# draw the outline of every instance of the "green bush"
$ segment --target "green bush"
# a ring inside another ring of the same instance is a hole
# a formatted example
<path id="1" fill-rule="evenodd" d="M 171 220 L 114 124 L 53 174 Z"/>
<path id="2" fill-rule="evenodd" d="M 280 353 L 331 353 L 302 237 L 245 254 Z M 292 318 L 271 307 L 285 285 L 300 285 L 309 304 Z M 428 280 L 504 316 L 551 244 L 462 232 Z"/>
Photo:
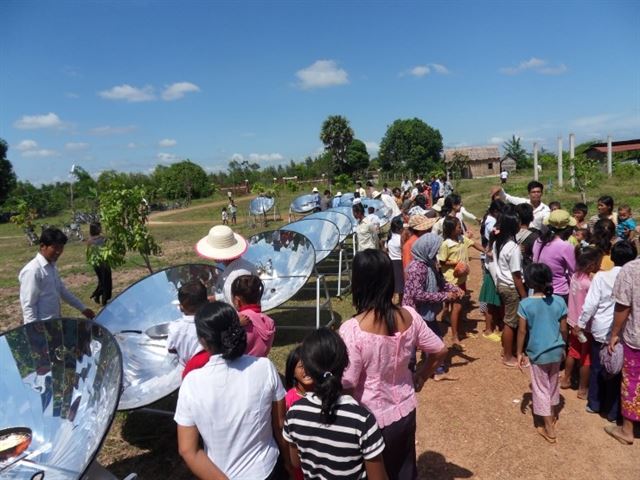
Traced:
<path id="1" fill-rule="evenodd" d="M 626 163 L 614 163 L 613 168 L 613 172 L 616 177 L 629 178 L 638 176 L 640 173 L 640 165 L 636 164 Z"/>

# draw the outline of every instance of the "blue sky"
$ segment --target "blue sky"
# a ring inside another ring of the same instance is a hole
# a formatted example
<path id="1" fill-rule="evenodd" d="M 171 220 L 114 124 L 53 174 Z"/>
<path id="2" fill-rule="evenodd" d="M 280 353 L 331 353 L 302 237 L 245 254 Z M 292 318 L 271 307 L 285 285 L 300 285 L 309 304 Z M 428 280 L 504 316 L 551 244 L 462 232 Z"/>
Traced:
<path id="1" fill-rule="evenodd" d="M 99 1 L 4 1 L 0 3 L 3 32 L 0 42 L 0 136 L 10 144 L 9 157 L 19 178 L 37 183 L 67 179 L 71 164 L 79 164 L 94 175 L 106 169 L 149 172 L 157 165 L 189 158 L 209 171 L 224 170 L 232 158 L 250 159 L 266 166 L 315 155 L 323 148 L 318 137 L 322 121 L 330 114 L 343 114 L 374 156 L 388 125 L 398 118 L 420 118 L 441 131 L 446 146 L 499 143 L 516 133 L 529 150 L 535 140 L 553 150 L 557 136 L 576 132 L 578 142 L 614 135 L 614 139 L 640 138 L 640 3 L 628 1 L 578 1 L 317 2 Z"/>

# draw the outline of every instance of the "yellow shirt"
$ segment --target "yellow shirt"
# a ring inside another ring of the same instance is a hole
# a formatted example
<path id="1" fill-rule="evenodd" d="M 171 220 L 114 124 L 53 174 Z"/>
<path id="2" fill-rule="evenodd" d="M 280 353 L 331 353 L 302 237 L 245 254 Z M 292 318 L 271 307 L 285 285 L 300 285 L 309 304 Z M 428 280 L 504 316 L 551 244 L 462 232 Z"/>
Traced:
<path id="1" fill-rule="evenodd" d="M 475 242 L 467 237 L 463 237 L 463 241 L 459 242 L 449 239 L 444 240 L 438 252 L 437 259 L 441 262 L 458 262 L 462 260 L 468 261 L 468 248 Z M 459 277 L 454 277 L 454 272 L 455 266 L 442 266 L 442 272 L 446 281 L 455 285 L 460 285 L 466 282 L 468 275 L 464 275 Z"/>

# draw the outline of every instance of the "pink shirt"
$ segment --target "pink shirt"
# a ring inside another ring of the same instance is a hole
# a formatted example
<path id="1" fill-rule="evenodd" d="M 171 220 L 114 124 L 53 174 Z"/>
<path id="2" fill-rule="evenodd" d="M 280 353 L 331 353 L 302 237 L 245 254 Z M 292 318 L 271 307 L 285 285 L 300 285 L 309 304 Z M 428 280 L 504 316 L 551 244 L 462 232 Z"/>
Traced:
<path id="1" fill-rule="evenodd" d="M 239 312 L 249 318 L 249 324 L 245 326 L 247 337 L 247 345 L 246 354 L 258 357 L 266 357 L 271 349 L 275 334 L 275 325 L 274 320 L 261 312 L 259 306 L 253 305 L 244 305 Z"/>
<path id="2" fill-rule="evenodd" d="M 568 302 L 568 308 L 567 321 L 570 326 L 576 327 L 591 283 L 590 275 L 576 272 L 571 278 Z"/>
<path id="3" fill-rule="evenodd" d="M 542 248 L 542 244 L 540 240 L 536 240 L 533 247 L 533 261 L 546 264 L 551 269 L 554 294 L 559 295 L 567 295 L 569 292 L 569 281 L 575 270 L 575 249 L 571 244 L 556 237 Z"/>
<path id="4" fill-rule="evenodd" d="M 285 399 L 285 405 L 287 412 L 291 406 L 299 400 L 304 397 L 300 395 L 296 388 L 294 387 L 293 387 L 286 392 Z"/>
<path id="5" fill-rule="evenodd" d="M 406 331 L 388 336 L 361 331 L 358 320 L 352 318 L 341 325 L 339 332 L 348 348 L 349 364 L 343 376 L 343 388 L 353 390 L 354 398 L 373 413 L 380 428 L 390 425 L 411 413 L 417 406 L 412 373 L 408 368 L 415 347 L 427 353 L 435 353 L 441 351 L 444 346 L 442 340 L 435 335 L 413 308 L 406 306 L 402 308 L 411 314 L 413 321 Z"/>

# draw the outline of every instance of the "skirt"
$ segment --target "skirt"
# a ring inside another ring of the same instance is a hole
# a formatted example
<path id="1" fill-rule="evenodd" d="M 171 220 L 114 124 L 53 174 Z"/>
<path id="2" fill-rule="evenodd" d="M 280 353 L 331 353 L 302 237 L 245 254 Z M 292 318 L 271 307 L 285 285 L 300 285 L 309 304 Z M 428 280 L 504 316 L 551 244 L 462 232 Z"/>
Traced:
<path id="1" fill-rule="evenodd" d="M 403 294 L 404 290 L 404 275 L 402 263 L 401 259 L 397 260 L 392 260 L 392 263 L 394 275 L 394 293 L 399 294 Z"/>
<path id="2" fill-rule="evenodd" d="M 479 302 L 488 304 L 489 305 L 500 306 L 501 304 L 500 296 L 498 294 L 496 287 L 492 278 L 490 274 L 485 271 L 483 275 L 483 280 L 479 296 Z"/>
<path id="3" fill-rule="evenodd" d="M 634 422 L 640 421 L 640 350 L 632 348 L 623 343 L 623 359 L 621 394 L 621 408 L 623 417 Z"/>

